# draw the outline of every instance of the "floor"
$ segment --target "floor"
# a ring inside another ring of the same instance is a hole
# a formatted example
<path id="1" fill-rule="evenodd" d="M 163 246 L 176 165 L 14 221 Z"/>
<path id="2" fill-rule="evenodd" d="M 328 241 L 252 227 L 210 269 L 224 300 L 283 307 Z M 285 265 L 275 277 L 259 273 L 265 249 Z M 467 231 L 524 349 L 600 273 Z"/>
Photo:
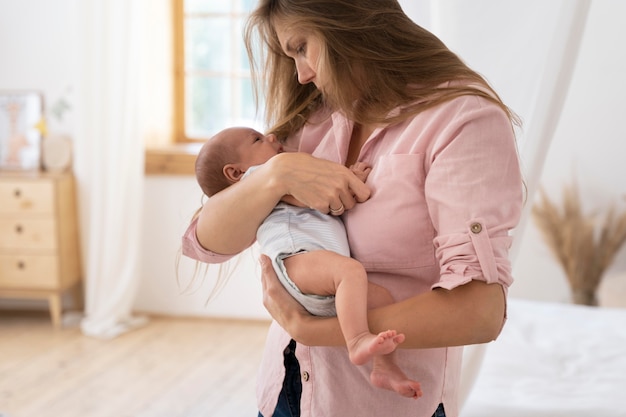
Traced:
<path id="1" fill-rule="evenodd" d="M 254 392 L 256 381 L 256 373 L 269 323 L 265 322 L 184 318 L 151 317 L 147 325 L 111 340 L 101 340 L 84 336 L 76 324 L 57 329 L 52 328 L 49 316 L 44 312 L 9 312 L 0 310 L 0 417 L 166 417 L 251 417 L 257 415 Z"/>

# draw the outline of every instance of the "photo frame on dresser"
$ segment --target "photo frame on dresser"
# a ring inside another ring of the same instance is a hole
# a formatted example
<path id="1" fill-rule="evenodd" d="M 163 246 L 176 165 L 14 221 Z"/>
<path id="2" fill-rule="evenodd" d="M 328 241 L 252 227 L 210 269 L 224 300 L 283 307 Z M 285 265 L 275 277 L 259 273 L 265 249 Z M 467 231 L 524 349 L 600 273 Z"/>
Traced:
<path id="1" fill-rule="evenodd" d="M 39 170 L 41 166 L 41 144 L 43 135 L 45 131 L 43 95 L 37 91 L 0 91 L 0 170 Z"/>

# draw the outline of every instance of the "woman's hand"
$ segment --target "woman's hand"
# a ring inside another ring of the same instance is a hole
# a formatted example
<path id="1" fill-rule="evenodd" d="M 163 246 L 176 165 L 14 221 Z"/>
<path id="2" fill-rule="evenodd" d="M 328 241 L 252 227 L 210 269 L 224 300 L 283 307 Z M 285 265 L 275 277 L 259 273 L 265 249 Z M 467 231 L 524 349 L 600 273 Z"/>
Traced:
<path id="1" fill-rule="evenodd" d="M 320 317 L 312 315 L 286 291 L 280 282 L 274 270 L 270 259 L 265 255 L 261 255 L 260 262 L 262 270 L 263 304 L 275 321 L 296 341 L 309 346 L 314 345 L 335 346 L 346 345 L 336 317 Z"/>
<path id="2" fill-rule="evenodd" d="M 262 271 L 263 304 L 272 317 L 293 337 L 293 330 L 298 328 L 298 323 L 303 320 L 305 316 L 309 314 L 284 288 L 280 282 L 273 268 L 272 263 L 269 257 L 265 255 L 261 255 L 260 260 Z"/>
<path id="3" fill-rule="evenodd" d="M 306 206 L 324 213 L 329 213 L 333 209 L 332 214 L 339 214 L 354 207 L 356 203 L 366 201 L 370 196 L 371 190 L 349 168 L 337 163 L 317 158 L 305 153 L 283 153 L 271 159 L 267 164 L 274 174 L 275 181 L 280 181 L 283 194 L 292 196 Z"/>

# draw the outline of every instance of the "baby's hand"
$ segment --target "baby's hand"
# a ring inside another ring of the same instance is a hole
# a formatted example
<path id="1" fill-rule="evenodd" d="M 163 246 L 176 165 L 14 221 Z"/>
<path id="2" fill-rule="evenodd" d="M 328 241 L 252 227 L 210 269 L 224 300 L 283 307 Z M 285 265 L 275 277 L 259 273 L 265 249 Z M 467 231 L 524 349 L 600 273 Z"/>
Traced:
<path id="1" fill-rule="evenodd" d="M 352 172 L 363 182 L 365 183 L 368 176 L 372 169 L 367 163 L 363 162 L 356 162 L 356 163 L 352 165 L 349 167 Z"/>

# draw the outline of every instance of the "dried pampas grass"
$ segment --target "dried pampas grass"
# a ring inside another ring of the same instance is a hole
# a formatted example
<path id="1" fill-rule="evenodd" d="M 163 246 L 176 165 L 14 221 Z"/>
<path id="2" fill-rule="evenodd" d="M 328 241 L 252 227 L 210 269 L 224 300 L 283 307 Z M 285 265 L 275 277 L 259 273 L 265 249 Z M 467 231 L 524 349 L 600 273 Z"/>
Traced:
<path id="1" fill-rule="evenodd" d="M 538 226 L 548 246 L 564 270 L 571 288 L 573 303 L 588 305 L 597 305 L 597 298 L 596 293 L 604 273 L 613 261 L 615 256 L 626 240 L 626 212 L 617 215 L 614 205 L 609 209 L 603 217 L 596 214 L 585 215 L 582 210 L 578 191 L 576 186 L 566 186 L 563 190 L 563 200 L 560 208 L 551 201 L 543 189 L 540 190 L 540 201 L 532 207 L 533 218 Z"/>

